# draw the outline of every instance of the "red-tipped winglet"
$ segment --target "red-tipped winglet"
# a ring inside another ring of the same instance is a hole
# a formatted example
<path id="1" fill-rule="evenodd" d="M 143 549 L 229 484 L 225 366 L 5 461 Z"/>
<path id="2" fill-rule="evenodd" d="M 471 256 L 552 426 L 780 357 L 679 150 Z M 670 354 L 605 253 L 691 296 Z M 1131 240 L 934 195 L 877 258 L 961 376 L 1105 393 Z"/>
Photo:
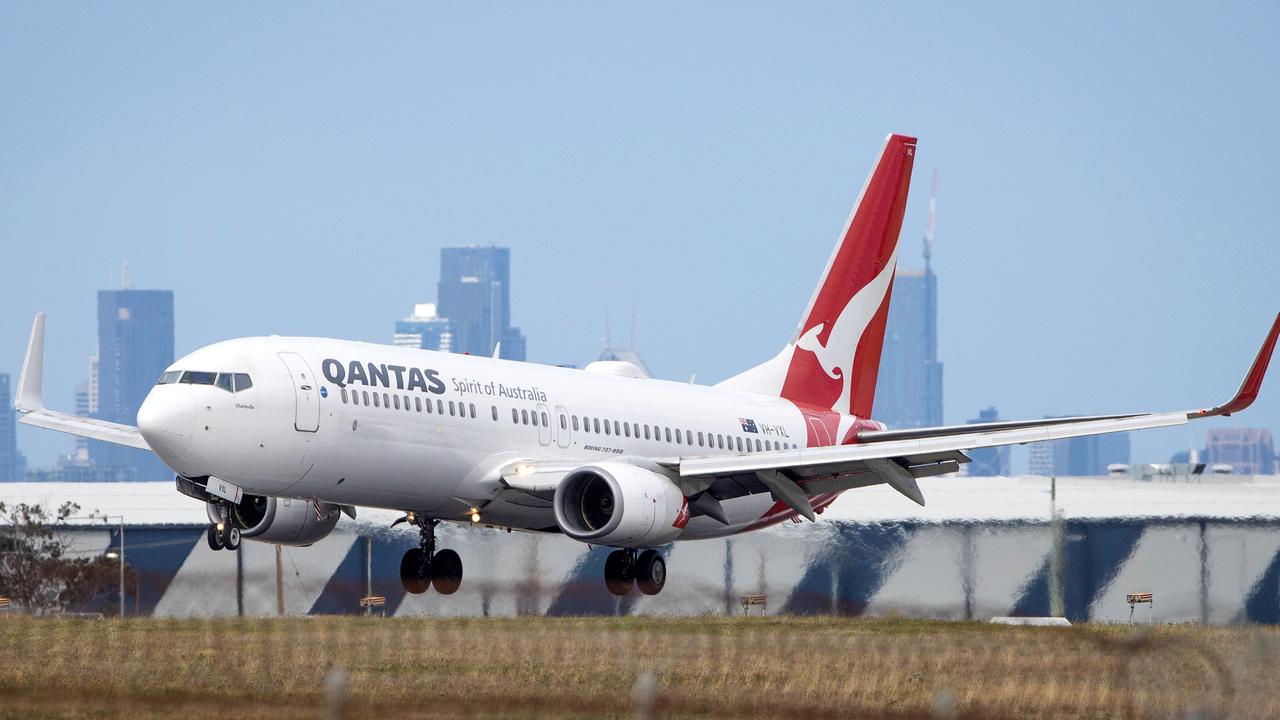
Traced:
<path id="1" fill-rule="evenodd" d="M 1227 416 L 1245 409 L 1253 403 L 1257 396 L 1280 333 L 1280 313 L 1276 318 L 1249 371 L 1237 393 L 1230 401 L 1223 405 L 1211 409 L 1188 413 L 1189 420 L 1215 416 Z"/>

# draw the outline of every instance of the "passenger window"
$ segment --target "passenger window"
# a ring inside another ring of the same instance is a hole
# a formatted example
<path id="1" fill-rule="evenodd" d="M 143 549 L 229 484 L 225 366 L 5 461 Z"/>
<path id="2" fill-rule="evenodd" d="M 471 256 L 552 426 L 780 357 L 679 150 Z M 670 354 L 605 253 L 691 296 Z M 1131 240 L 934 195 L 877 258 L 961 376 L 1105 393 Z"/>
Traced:
<path id="1" fill-rule="evenodd" d="M 762 451 L 762 441 L 757 437 L 754 441 L 755 446 L 755 450 L 758 452 Z"/>
<path id="2" fill-rule="evenodd" d="M 531 419 L 531 425 L 535 427 L 539 426 L 539 420 L 538 413 L 536 410 L 530 413 Z"/>
<path id="3" fill-rule="evenodd" d="M 735 438 L 736 443 L 736 448 L 737 452 L 742 452 L 743 450 L 742 444 L 742 440 L 739 436 L 739 438 Z"/>
<path id="4" fill-rule="evenodd" d="M 606 420 L 604 422 L 604 431 L 605 435 L 611 435 L 610 421 Z"/>
<path id="5" fill-rule="evenodd" d="M 528 415 L 527 410 L 521 409 L 520 413 L 522 420 L 523 425 L 529 425 L 529 419 Z"/>
<path id="6" fill-rule="evenodd" d="M 451 417 L 456 416 L 456 410 L 454 401 L 450 400 L 448 404 L 449 410 L 449 414 Z"/>
<path id="7" fill-rule="evenodd" d="M 470 418 L 475 420 L 477 416 L 476 408 L 473 402 L 469 404 Z"/>
<path id="8" fill-rule="evenodd" d="M 620 429 L 618 421 L 614 420 L 613 423 L 614 435 L 621 435 Z"/>
<path id="9" fill-rule="evenodd" d="M 234 373 L 235 387 L 235 392 L 238 392 L 246 390 L 254 386 L 249 375 L 244 373 Z"/>
<path id="10" fill-rule="evenodd" d="M 579 420 L 578 416 L 572 416 L 572 427 L 574 431 L 578 431 L 580 426 L 579 425 Z"/>
<path id="11" fill-rule="evenodd" d="M 670 444 L 672 441 L 671 431 L 670 428 L 664 428 L 665 432 L 665 441 Z"/>
<path id="12" fill-rule="evenodd" d="M 513 424 L 519 424 L 519 413 L 516 408 L 512 408 L 512 416 Z"/>
<path id="13" fill-rule="evenodd" d="M 560 415 L 559 420 L 561 429 L 567 430 L 567 423 L 566 419 L 564 415 Z"/>
<path id="14" fill-rule="evenodd" d="M 592 421 L 594 432 L 598 434 L 601 430 L 599 420 L 594 418 Z"/>
<path id="15" fill-rule="evenodd" d="M 421 397 L 414 397 L 414 404 L 415 410 L 418 414 L 422 412 L 421 401 Z"/>
<path id="16" fill-rule="evenodd" d="M 697 434 L 697 440 L 699 448 L 704 446 L 704 435 L 700 430 Z"/>
<path id="17" fill-rule="evenodd" d="M 394 404 L 395 409 L 399 410 L 400 408 L 400 397 L 398 396 L 393 396 Z"/>
<path id="18" fill-rule="evenodd" d="M 163 373 L 157 382 L 157 385 L 172 384 L 178 382 L 182 374 L 182 371 L 170 371 Z"/>
<path id="19" fill-rule="evenodd" d="M 675 432 L 675 440 L 676 444 L 682 444 L 682 431 L 678 429 Z"/>
<path id="20" fill-rule="evenodd" d="M 223 373 L 219 373 L 215 383 L 217 387 L 228 392 L 233 392 L 233 383 L 232 385 L 233 378 L 231 374 Z"/>
<path id="21" fill-rule="evenodd" d="M 390 398 L 388 393 L 383 393 L 383 405 L 384 409 L 390 409 L 391 405 Z"/>
<path id="22" fill-rule="evenodd" d="M 716 444 L 719 449 L 724 449 L 724 440 L 722 434 L 716 434 Z"/>
<path id="23" fill-rule="evenodd" d="M 547 414 L 544 412 L 540 414 L 543 427 L 544 426 L 550 426 Z"/>
<path id="24" fill-rule="evenodd" d="M 499 418 L 498 413 L 496 406 L 491 406 L 491 412 L 493 421 L 497 422 Z"/>
<path id="25" fill-rule="evenodd" d="M 365 391 L 363 393 L 363 405 L 368 406 L 370 402 L 369 392 Z M 375 396 L 376 399 L 376 393 Z"/>
<path id="26" fill-rule="evenodd" d="M 631 437 L 631 427 L 630 423 L 623 423 L 624 432 L 626 437 Z"/>
<path id="27" fill-rule="evenodd" d="M 644 439 L 649 440 L 651 439 L 651 435 L 650 428 L 646 423 L 643 427 L 644 427 Z"/>
<path id="28" fill-rule="evenodd" d="M 373 396 L 374 403 L 374 407 L 381 407 L 378 393 L 374 393 Z"/>
<path id="29" fill-rule="evenodd" d="M 436 409 L 438 414 L 442 416 L 444 415 L 444 404 L 443 400 L 437 398 L 436 403 Z"/>
<path id="30" fill-rule="evenodd" d="M 343 388 L 340 390 L 341 400 L 343 404 L 348 404 L 348 395 L 346 390 L 347 389 Z"/>

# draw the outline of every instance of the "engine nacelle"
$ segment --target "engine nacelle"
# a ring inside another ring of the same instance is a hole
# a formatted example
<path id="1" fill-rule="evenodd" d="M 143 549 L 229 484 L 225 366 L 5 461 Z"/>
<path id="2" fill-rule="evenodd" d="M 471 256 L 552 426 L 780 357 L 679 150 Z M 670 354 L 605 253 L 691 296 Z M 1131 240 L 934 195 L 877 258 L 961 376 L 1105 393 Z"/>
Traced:
<path id="1" fill-rule="evenodd" d="M 240 528 L 242 538 L 263 542 L 294 546 L 308 546 L 324 538 L 333 530 L 341 513 L 339 506 L 326 503 L 317 503 L 313 501 L 259 496 L 246 494 L 238 504 L 232 506 L 229 519 Z M 211 503 L 206 507 L 211 521 L 216 523 L 220 521 L 215 505 Z"/>
<path id="2" fill-rule="evenodd" d="M 689 518 L 687 500 L 679 488 L 667 476 L 623 462 L 606 461 L 572 470 L 559 484 L 554 495 L 554 509 L 558 525 L 564 534 L 576 540 L 604 545 L 626 547 L 656 547 L 673 541 L 681 534 Z"/>

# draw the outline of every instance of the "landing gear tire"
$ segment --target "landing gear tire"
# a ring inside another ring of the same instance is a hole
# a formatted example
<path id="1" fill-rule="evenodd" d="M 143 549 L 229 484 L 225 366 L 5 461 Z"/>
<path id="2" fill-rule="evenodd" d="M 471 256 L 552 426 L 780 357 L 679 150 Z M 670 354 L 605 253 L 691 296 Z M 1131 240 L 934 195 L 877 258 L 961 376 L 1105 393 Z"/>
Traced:
<path id="1" fill-rule="evenodd" d="M 429 560 L 420 548 L 413 548 L 406 552 L 403 556 L 400 568 L 400 572 L 402 583 L 406 591 L 412 594 L 420 594 L 426 591 L 431 583 L 431 569 Z"/>
<path id="2" fill-rule="evenodd" d="M 606 560 L 604 570 L 606 587 L 610 593 L 616 596 L 624 596 L 630 593 L 634 583 L 631 565 L 632 565 L 629 551 L 623 550 L 617 550 L 610 553 Z"/>
<path id="3" fill-rule="evenodd" d="M 241 537 L 241 531 L 235 524 L 227 523 L 224 527 L 222 534 L 221 541 L 224 548 L 232 551 L 237 550 L 240 545 Z"/>
<path id="4" fill-rule="evenodd" d="M 432 559 L 431 563 L 433 574 L 431 582 L 437 592 L 443 595 L 449 595 L 455 593 L 459 588 L 462 580 L 463 568 L 461 558 L 455 550 L 446 549 L 437 552 Z"/>
<path id="5" fill-rule="evenodd" d="M 216 525 L 210 525 L 207 530 L 206 537 L 207 542 L 210 548 L 215 551 L 221 550 L 225 547 L 222 538 L 222 534 L 218 529 Z"/>
<path id="6" fill-rule="evenodd" d="M 635 567 L 636 582 L 641 592 L 646 595 L 657 595 L 665 586 L 666 573 L 665 561 L 659 553 L 653 550 L 647 550 L 640 554 Z"/>

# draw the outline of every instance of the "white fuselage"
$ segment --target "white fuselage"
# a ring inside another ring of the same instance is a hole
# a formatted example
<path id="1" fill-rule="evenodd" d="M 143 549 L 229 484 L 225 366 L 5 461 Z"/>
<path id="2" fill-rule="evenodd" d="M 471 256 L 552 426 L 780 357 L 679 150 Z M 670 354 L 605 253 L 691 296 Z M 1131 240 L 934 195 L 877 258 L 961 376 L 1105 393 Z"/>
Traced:
<path id="1" fill-rule="evenodd" d="M 755 452 L 806 446 L 806 419 L 791 401 L 712 387 L 525 363 L 331 339 L 264 337 L 228 341 L 202 348 L 172 364 L 170 371 L 247 374 L 253 385 L 243 390 L 174 380 L 154 387 L 139 413 L 139 428 L 153 449 L 176 471 L 188 477 L 213 476 L 240 486 L 247 493 L 403 510 L 447 520 L 466 520 L 478 509 L 482 524 L 533 530 L 557 529 L 551 503 L 499 483 L 500 470 L 520 461 L 587 464 L 610 458 L 670 458 Z M 701 516 L 690 521 L 681 538 L 689 539 L 729 534 L 788 518 L 793 514 L 765 493 L 725 501 L 729 525 Z"/>

